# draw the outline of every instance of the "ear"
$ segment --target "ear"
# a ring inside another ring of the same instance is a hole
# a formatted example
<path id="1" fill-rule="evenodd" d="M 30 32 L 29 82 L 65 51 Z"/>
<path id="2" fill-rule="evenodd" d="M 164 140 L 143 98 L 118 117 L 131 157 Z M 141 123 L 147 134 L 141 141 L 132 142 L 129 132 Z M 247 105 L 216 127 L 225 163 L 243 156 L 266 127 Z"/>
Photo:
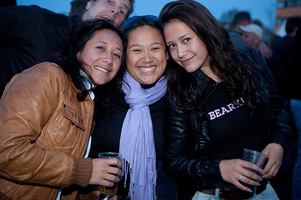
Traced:
<path id="1" fill-rule="evenodd" d="M 78 52 L 76 55 L 78 61 L 80 61 L 81 52 Z"/>
<path id="2" fill-rule="evenodd" d="M 91 0 L 87 2 L 86 6 L 86 10 L 88 10 L 93 2 L 93 0 Z"/>

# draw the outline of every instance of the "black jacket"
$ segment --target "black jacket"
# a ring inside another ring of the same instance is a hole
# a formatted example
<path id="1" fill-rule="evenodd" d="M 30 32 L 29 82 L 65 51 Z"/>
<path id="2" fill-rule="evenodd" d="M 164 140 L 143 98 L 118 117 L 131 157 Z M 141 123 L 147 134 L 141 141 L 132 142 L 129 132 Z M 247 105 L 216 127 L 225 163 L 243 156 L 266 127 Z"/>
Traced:
<path id="1" fill-rule="evenodd" d="M 5 87 L 5 86 L 12 77 L 14 75 L 36 64 L 44 61 L 48 61 L 52 58 L 53 54 L 62 42 L 68 38 L 70 28 L 80 20 L 80 16 L 75 16 L 69 17 L 65 15 L 55 13 L 37 6 L 10 6 L 8 7 L 0 7 L 0 84 L 0 97 Z"/>
<path id="2" fill-rule="evenodd" d="M 227 183 L 222 179 L 219 167 L 220 159 L 213 159 L 207 156 L 210 149 L 210 138 L 208 134 L 207 126 L 208 122 L 204 121 L 198 122 L 196 118 L 193 114 L 184 114 L 171 103 L 170 106 L 167 124 L 168 128 L 166 142 L 167 146 L 166 155 L 167 159 L 166 166 L 168 171 L 171 176 L 178 180 L 179 184 L 179 199 L 191 199 L 198 188 L 213 188 Z M 253 58 L 261 65 L 255 70 L 259 75 L 261 83 L 260 91 L 269 108 L 271 118 L 270 123 L 270 129 L 269 133 L 270 142 L 278 143 L 286 150 L 289 144 L 289 137 L 292 132 L 289 124 L 291 119 L 289 111 L 288 103 L 278 95 L 277 89 L 273 78 L 264 60 L 253 50 L 244 49 L 243 51 L 248 57 Z M 197 73 L 198 89 L 199 95 L 201 95 L 210 80 L 200 69 Z"/>

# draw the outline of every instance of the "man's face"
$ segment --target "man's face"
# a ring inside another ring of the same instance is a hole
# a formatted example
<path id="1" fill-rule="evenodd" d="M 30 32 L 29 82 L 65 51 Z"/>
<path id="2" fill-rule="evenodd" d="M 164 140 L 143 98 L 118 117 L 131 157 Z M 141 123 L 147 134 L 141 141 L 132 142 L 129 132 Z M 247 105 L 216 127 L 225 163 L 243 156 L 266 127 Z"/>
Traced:
<path id="1" fill-rule="evenodd" d="M 256 49 L 257 49 L 257 45 L 259 44 L 260 40 L 260 38 L 256 36 L 256 34 L 248 32 L 242 32 L 242 36 L 245 41 L 247 46 L 252 47 Z"/>
<path id="2" fill-rule="evenodd" d="M 129 14 L 129 12 L 132 8 L 131 9 L 131 4 L 129 0 L 90 0 L 87 4 L 86 9 L 88 10 L 83 14 L 82 19 L 83 20 L 96 19 L 104 19 L 112 21 L 118 26 L 120 27 L 126 19 Z"/>

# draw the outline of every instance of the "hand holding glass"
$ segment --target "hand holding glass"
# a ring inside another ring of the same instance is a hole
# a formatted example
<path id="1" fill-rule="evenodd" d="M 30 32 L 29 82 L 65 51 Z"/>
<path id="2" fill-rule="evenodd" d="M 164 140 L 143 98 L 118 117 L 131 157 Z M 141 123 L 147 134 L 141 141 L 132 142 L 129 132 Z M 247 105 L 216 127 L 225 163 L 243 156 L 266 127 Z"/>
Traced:
<path id="1" fill-rule="evenodd" d="M 243 160 L 245 160 L 253 163 L 260 167 L 262 169 L 266 160 L 267 156 L 267 155 L 257 151 L 248 149 L 244 149 Z M 256 172 L 255 172 L 255 173 L 259 174 Z"/>
<path id="2" fill-rule="evenodd" d="M 102 194 L 109 195 L 115 195 L 117 193 L 118 183 L 115 183 L 114 186 L 110 187 L 102 186 L 100 186 L 100 191 Z M 99 153 L 98 156 L 100 158 L 116 158 L 120 160 L 121 161 L 122 161 L 122 157 L 120 153 L 112 152 L 102 152 L 104 153 Z"/>
<path id="3" fill-rule="evenodd" d="M 248 149 L 244 149 L 243 160 L 245 160 L 253 163 L 260 167 L 262 169 L 264 166 L 267 156 L 267 155 L 257 151 Z M 256 194 L 257 187 L 255 186 L 253 190 L 253 194 Z M 250 171 L 251 171 L 257 174 L 258 175 L 262 175 L 255 171 L 254 171 L 250 169 Z"/>

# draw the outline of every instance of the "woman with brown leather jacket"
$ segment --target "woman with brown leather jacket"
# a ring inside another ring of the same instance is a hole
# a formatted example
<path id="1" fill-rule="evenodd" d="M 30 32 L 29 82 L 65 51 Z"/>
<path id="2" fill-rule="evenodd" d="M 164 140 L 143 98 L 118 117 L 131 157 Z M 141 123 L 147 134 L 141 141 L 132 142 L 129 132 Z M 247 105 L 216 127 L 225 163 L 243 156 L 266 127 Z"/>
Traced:
<path id="1" fill-rule="evenodd" d="M 0 199 L 53 199 L 57 198 L 66 199 L 76 199 L 78 186 L 84 187 L 91 184 L 110 186 L 115 182 L 119 181 L 121 162 L 113 158 L 108 160 L 87 158 L 89 150 L 90 136 L 93 118 L 94 106 L 93 100 L 95 95 L 102 97 L 95 103 L 103 105 L 103 109 L 109 107 L 114 98 L 114 94 L 120 91 L 119 85 L 122 72 L 118 74 L 123 56 L 125 38 L 122 32 L 111 22 L 101 20 L 81 22 L 71 33 L 68 43 L 59 52 L 53 62 L 44 62 L 36 65 L 14 76 L 6 87 L 0 102 Z"/>

